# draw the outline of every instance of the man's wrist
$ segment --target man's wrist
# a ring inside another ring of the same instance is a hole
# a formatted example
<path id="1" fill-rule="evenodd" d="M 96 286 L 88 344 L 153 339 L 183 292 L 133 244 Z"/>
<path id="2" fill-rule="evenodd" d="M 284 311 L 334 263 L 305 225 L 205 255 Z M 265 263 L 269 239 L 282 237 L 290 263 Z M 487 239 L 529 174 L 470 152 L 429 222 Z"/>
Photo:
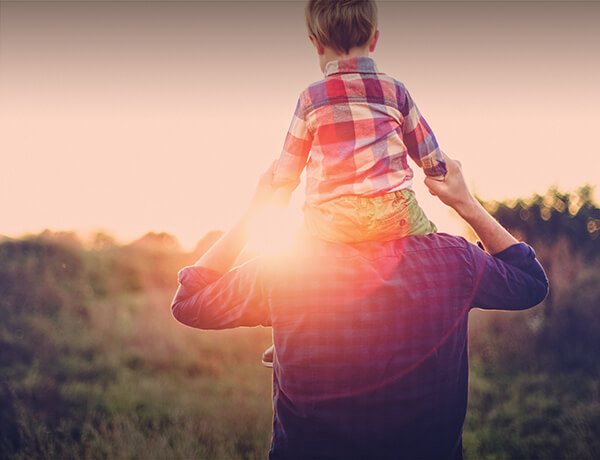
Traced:
<path id="1" fill-rule="evenodd" d="M 461 200 L 454 204 L 453 208 L 459 215 L 463 219 L 469 223 L 471 220 L 476 218 L 480 216 L 482 212 L 486 213 L 485 209 L 481 205 L 470 193 L 465 199 Z"/>

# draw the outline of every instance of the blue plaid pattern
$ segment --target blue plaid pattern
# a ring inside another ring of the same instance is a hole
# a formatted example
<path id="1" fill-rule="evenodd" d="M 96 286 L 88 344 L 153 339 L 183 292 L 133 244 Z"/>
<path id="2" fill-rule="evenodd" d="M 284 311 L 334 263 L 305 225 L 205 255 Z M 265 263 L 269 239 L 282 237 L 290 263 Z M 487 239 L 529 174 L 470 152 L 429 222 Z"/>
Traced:
<path id="1" fill-rule="evenodd" d="M 179 321 L 197 328 L 218 329 L 242 326 L 272 326 L 276 351 L 273 380 L 274 425 L 270 458 L 460 458 L 463 421 L 466 412 L 468 380 L 467 323 L 469 308 L 524 309 L 539 303 L 547 293 L 547 280 L 530 247 L 524 244 L 515 245 L 492 257 L 463 239 L 443 234 L 431 234 L 384 242 L 369 242 L 351 245 L 314 240 L 305 241 L 291 256 L 255 259 L 223 275 L 198 267 L 187 267 L 179 272 L 180 287 L 173 302 L 172 312 Z"/>

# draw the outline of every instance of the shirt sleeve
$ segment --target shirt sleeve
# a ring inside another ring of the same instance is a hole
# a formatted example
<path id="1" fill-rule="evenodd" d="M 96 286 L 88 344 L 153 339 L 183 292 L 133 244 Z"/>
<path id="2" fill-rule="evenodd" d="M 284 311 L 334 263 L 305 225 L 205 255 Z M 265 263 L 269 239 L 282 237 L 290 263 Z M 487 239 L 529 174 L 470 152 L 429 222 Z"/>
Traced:
<path id="1" fill-rule="evenodd" d="M 302 104 L 302 95 L 298 101 L 284 144 L 279 160 L 276 167 L 272 183 L 274 187 L 291 185 L 295 187 L 300 183 L 300 176 L 307 162 L 313 139 L 313 136 L 308 127 L 305 111 Z"/>
<path id="2" fill-rule="evenodd" d="M 471 306 L 476 308 L 508 310 L 523 310 L 537 305 L 546 297 L 548 290 L 548 282 L 545 272 L 537 260 L 533 249 L 526 244 L 520 243 L 511 246 L 503 251 L 494 255 L 489 255 L 480 249 L 473 246 L 476 270 L 475 292 Z"/>
<path id="3" fill-rule="evenodd" d="M 193 266 L 183 268 L 178 275 L 180 284 L 172 303 L 172 314 L 179 321 L 189 326 L 201 329 L 224 329 L 245 326 L 271 326 L 270 312 L 264 290 L 258 260 L 255 259 L 222 275 L 205 267 Z"/>
<path id="4" fill-rule="evenodd" d="M 401 112 L 404 117 L 404 123 L 402 128 L 403 134 L 403 139 L 408 151 L 409 155 L 424 172 L 427 176 L 434 177 L 444 176 L 446 173 L 446 165 L 436 139 L 431 129 L 417 107 L 406 88 L 403 88 L 404 101 L 401 102 Z"/>

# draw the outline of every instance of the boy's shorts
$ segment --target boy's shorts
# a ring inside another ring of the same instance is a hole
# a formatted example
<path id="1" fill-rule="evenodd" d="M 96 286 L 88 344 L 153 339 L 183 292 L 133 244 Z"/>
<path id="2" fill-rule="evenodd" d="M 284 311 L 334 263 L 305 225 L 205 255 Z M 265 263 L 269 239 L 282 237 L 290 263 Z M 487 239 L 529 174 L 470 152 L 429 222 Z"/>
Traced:
<path id="1" fill-rule="evenodd" d="M 411 235 L 423 235 L 436 232 L 437 228 L 427 217 L 419 205 L 412 190 L 402 190 L 378 196 L 368 197 L 352 195 L 344 196 L 316 205 L 304 204 L 304 220 L 307 229 L 312 236 L 329 241 L 342 242 L 384 241 L 396 239 Z"/>

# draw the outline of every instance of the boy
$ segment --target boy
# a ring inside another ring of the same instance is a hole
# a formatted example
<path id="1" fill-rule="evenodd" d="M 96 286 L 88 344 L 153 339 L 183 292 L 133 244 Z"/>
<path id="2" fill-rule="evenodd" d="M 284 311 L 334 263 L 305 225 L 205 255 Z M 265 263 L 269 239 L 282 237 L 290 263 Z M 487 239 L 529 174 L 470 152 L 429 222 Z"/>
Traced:
<path id="1" fill-rule="evenodd" d="M 303 168 L 307 167 L 306 202 L 304 206 L 305 224 L 309 232 L 317 238 L 340 242 L 385 241 L 412 235 L 423 235 L 437 231 L 435 225 L 429 221 L 419 206 L 411 189 L 413 173 L 408 164 L 407 154 L 431 177 L 443 181 L 446 169 L 441 151 L 433 134 L 403 84 L 378 71 L 369 53 L 374 51 L 378 38 L 376 5 L 373 0 L 309 0 L 305 11 L 309 37 L 318 54 L 320 67 L 325 77 L 302 92 L 274 174 L 273 186 L 291 192 L 297 187 Z M 265 366 L 272 360 L 270 348 L 262 359 Z"/>

